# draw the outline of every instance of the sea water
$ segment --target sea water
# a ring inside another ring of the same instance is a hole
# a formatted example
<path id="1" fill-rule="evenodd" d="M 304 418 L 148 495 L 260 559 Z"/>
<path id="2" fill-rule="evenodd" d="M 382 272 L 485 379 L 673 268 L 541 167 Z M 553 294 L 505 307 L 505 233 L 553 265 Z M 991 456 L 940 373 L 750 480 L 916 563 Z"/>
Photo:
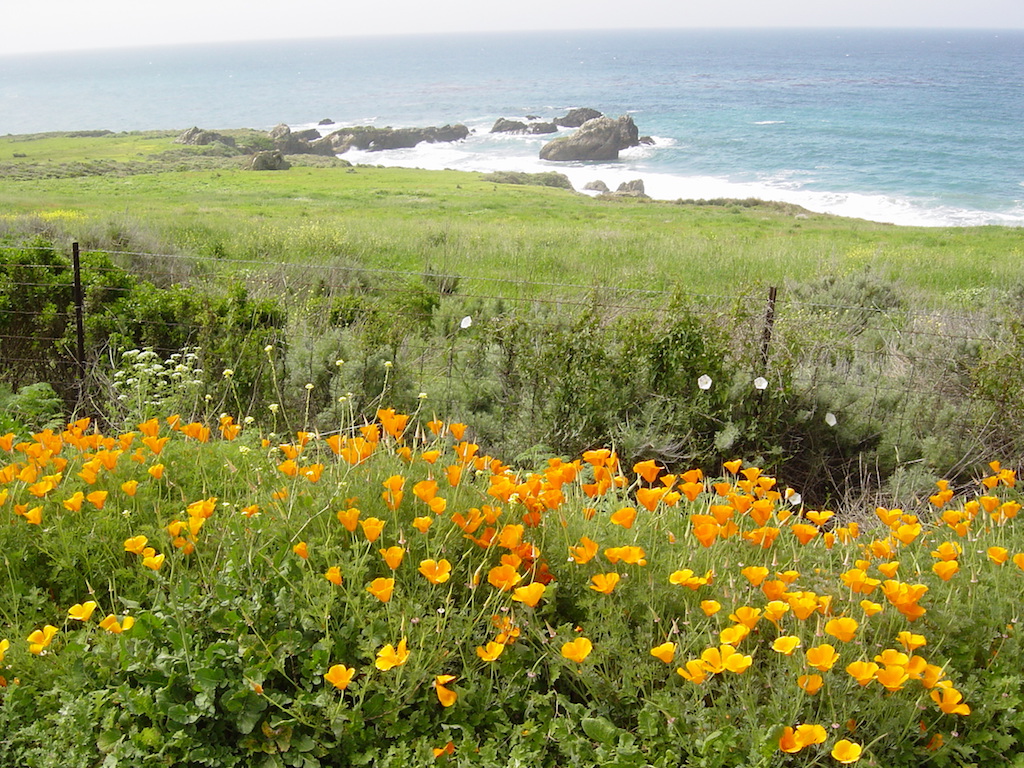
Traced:
<path id="1" fill-rule="evenodd" d="M 92 130 L 269 128 L 283 121 L 298 130 L 331 119 L 323 132 L 350 125 L 406 127 L 464 123 L 473 131 L 466 141 L 383 152 L 349 152 L 355 162 L 476 171 L 563 171 L 578 188 L 598 178 L 613 188 L 624 180 L 643 179 L 648 194 L 658 199 L 759 198 L 797 203 L 811 210 L 906 225 L 1024 224 L 1024 31 L 876 30 L 652 30 L 376 37 L 165 47 L 0 57 L 0 133 Z M 625 150 L 617 162 L 564 164 L 540 161 L 537 153 L 550 136 L 490 134 L 495 119 L 535 115 L 549 120 L 582 105 L 615 117 L 627 113 L 654 144 Z"/>

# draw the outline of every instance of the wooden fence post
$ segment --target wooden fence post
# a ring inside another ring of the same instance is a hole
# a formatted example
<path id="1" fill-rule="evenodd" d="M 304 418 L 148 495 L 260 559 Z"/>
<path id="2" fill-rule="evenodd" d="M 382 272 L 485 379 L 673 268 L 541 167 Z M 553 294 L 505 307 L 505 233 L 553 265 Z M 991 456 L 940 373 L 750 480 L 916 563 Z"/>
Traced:
<path id="1" fill-rule="evenodd" d="M 766 373 L 768 365 L 775 315 L 777 295 L 777 288 L 774 286 L 770 286 L 769 291 L 761 342 L 761 357 L 762 371 Z"/>
<path id="2" fill-rule="evenodd" d="M 83 290 L 81 276 L 79 244 L 76 240 L 72 245 L 73 277 L 74 275 L 73 297 L 76 313 L 76 360 L 80 381 L 84 381 L 85 369 L 84 323 L 84 307 Z"/>

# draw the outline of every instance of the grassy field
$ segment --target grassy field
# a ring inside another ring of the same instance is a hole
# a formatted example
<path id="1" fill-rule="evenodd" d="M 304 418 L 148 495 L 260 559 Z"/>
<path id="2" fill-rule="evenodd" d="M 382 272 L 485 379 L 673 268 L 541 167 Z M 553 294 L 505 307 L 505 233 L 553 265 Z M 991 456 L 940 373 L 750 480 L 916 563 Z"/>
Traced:
<path id="1" fill-rule="evenodd" d="M 0 137 L 0 210 L 11 228 L 41 215 L 60 225 L 64 235 L 96 246 L 257 260 L 314 263 L 337 261 L 369 267 L 421 271 L 429 268 L 469 276 L 501 276 L 516 280 L 661 289 L 680 287 L 696 293 L 730 294 L 754 283 L 788 284 L 828 275 L 867 272 L 917 293 L 923 303 L 940 305 L 965 289 L 1004 289 L 1021 281 L 1024 240 L 1017 228 L 905 228 L 810 213 L 788 205 L 726 201 L 713 205 L 597 199 L 559 189 L 491 183 L 474 173 L 365 167 L 296 166 L 285 172 L 256 173 L 244 170 L 244 158 L 174 144 L 174 132 L 74 137 L 67 134 Z M 295 157 L 299 163 L 323 159 Z"/>

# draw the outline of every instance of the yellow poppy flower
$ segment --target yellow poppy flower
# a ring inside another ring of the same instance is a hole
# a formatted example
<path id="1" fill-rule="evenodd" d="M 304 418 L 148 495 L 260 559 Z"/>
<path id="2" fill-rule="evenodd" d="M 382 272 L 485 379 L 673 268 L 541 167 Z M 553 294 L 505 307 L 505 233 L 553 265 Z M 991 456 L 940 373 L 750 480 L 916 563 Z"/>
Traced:
<path id="1" fill-rule="evenodd" d="M 457 678 L 453 675 L 439 675 L 435 677 L 434 686 L 437 697 L 442 706 L 447 708 L 455 704 L 458 696 L 458 693 L 445 686 Z"/>
<path id="2" fill-rule="evenodd" d="M 858 624 L 855 620 L 849 617 L 841 617 L 828 620 L 825 625 L 825 632 L 843 642 L 851 642 L 855 637 Z"/>
<path id="3" fill-rule="evenodd" d="M 367 591 L 379 600 L 385 603 L 389 602 L 392 596 L 395 582 L 394 578 L 376 578 L 366 587 Z"/>
<path id="4" fill-rule="evenodd" d="M 711 616 L 720 611 L 722 607 L 718 601 L 712 600 L 702 600 L 700 606 L 706 616 Z"/>
<path id="5" fill-rule="evenodd" d="M 308 551 L 308 547 L 305 541 L 301 541 L 296 544 L 292 548 L 294 553 L 298 556 L 303 559 L 307 559 L 309 555 Z"/>
<path id="6" fill-rule="evenodd" d="M 137 555 L 142 555 L 148 541 L 147 536 L 139 535 L 125 540 L 123 544 L 125 550 Z"/>
<path id="7" fill-rule="evenodd" d="M 154 554 L 144 557 L 142 561 L 142 565 L 155 571 L 160 570 L 165 560 L 165 555 L 162 553 L 158 554 Z"/>
<path id="8" fill-rule="evenodd" d="M 27 638 L 30 653 L 37 655 L 41 654 L 44 649 L 49 646 L 58 629 L 52 625 L 47 625 L 41 630 L 34 630 Z"/>
<path id="9" fill-rule="evenodd" d="M 938 704 L 942 712 L 949 714 L 969 715 L 971 711 L 969 706 L 961 702 L 963 698 L 961 693 L 952 687 L 933 689 L 930 694 L 931 698 Z"/>
<path id="10" fill-rule="evenodd" d="M 391 570 L 397 570 L 403 560 L 405 552 L 404 548 L 397 546 L 393 546 L 386 549 L 379 550 L 379 552 Z"/>
<path id="11" fill-rule="evenodd" d="M 830 754 L 838 763 L 847 764 L 854 763 L 860 759 L 862 752 L 862 747 L 858 744 L 845 739 L 840 739 L 834 745 Z"/>
<path id="12" fill-rule="evenodd" d="M 598 550 L 598 544 L 585 536 L 580 538 L 580 545 L 569 547 L 571 558 L 578 564 L 584 564 L 590 561 L 596 554 Z"/>
<path id="13" fill-rule="evenodd" d="M 805 674 L 798 677 L 798 686 L 810 695 L 814 695 L 820 690 L 823 685 L 823 679 L 820 675 L 814 674 Z"/>
<path id="14" fill-rule="evenodd" d="M 375 542 L 380 535 L 386 523 L 386 521 L 373 517 L 358 521 L 367 540 L 371 543 Z"/>
<path id="15" fill-rule="evenodd" d="M 532 608 L 536 606 L 546 590 L 546 586 L 540 582 L 534 582 L 526 586 L 516 588 L 513 592 L 513 601 L 521 602 Z"/>
<path id="16" fill-rule="evenodd" d="M 574 640 L 564 643 L 561 648 L 561 655 L 567 659 L 581 664 L 591 652 L 593 647 L 591 641 L 584 637 L 580 637 Z"/>
<path id="17" fill-rule="evenodd" d="M 517 572 L 514 567 L 506 564 L 493 567 L 488 573 L 488 582 L 494 587 L 503 591 L 509 591 L 522 579 L 522 575 Z"/>
<path id="18" fill-rule="evenodd" d="M 932 570 L 944 581 L 949 581 L 959 570 L 959 564 L 957 560 L 941 560 L 932 565 Z"/>
<path id="19" fill-rule="evenodd" d="M 777 652 L 784 655 L 791 655 L 795 650 L 801 646 L 801 642 L 799 638 L 795 636 L 780 636 L 772 643 L 772 649 Z"/>
<path id="20" fill-rule="evenodd" d="M 672 663 L 674 659 L 676 651 L 676 644 L 671 642 L 665 642 L 651 649 L 650 654 L 666 664 Z"/>
<path id="21" fill-rule="evenodd" d="M 135 621 L 133 616 L 125 616 L 123 621 L 119 622 L 117 616 L 111 613 L 99 623 L 99 628 L 119 636 L 122 632 L 126 632 L 135 626 Z"/>
<path id="22" fill-rule="evenodd" d="M 708 673 L 708 667 L 702 659 L 692 659 L 687 661 L 685 667 L 679 667 L 675 672 L 688 681 L 698 685 L 702 684 L 707 679 Z"/>
<path id="23" fill-rule="evenodd" d="M 395 667 L 404 665 L 407 661 L 410 653 L 407 647 L 407 640 L 403 637 L 399 643 L 397 649 L 392 644 L 387 644 L 379 650 L 376 658 L 375 665 L 380 671 L 387 671 Z"/>
<path id="24" fill-rule="evenodd" d="M 339 664 L 331 666 L 327 673 L 324 674 L 324 679 L 338 689 L 345 690 L 351 682 L 356 670 Z"/>
<path id="25" fill-rule="evenodd" d="M 342 585 L 343 579 L 339 566 L 330 566 L 323 576 L 330 582 L 338 586 Z"/>
<path id="26" fill-rule="evenodd" d="M 926 638 L 922 635 L 912 633 L 906 630 L 898 632 L 897 639 L 904 647 L 909 654 L 918 648 L 925 646 L 927 642 Z"/>
<path id="27" fill-rule="evenodd" d="M 418 570 L 431 584 L 441 584 L 450 580 L 452 565 L 446 558 L 439 561 L 431 559 L 422 560 Z"/>
<path id="28" fill-rule="evenodd" d="M 866 616 L 870 617 L 882 611 L 883 607 L 881 604 L 871 601 L 865 599 L 860 602 L 860 605 Z"/>
<path id="29" fill-rule="evenodd" d="M 839 656 L 834 647 L 829 644 L 823 644 L 815 647 L 808 648 L 805 654 L 807 662 L 809 665 L 823 672 L 830 670 L 838 660 Z"/>
<path id="30" fill-rule="evenodd" d="M 877 663 L 858 660 L 847 665 L 846 670 L 848 674 L 856 680 L 861 687 L 865 687 L 875 679 L 875 675 L 881 669 Z"/>
<path id="31" fill-rule="evenodd" d="M 504 643 L 490 641 L 484 646 L 477 646 L 476 651 L 479 658 L 485 662 L 492 662 L 501 656 L 506 647 Z"/>

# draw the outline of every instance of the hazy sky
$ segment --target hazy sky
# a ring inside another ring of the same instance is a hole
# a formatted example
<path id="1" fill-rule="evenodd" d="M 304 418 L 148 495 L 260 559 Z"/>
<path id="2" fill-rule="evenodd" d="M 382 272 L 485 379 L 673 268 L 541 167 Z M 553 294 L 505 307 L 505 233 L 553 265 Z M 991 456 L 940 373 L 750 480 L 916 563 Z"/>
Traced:
<path id="1" fill-rule="evenodd" d="M 432 0 L 386 0 L 380 3 L 350 3 L 343 0 L 301 0 L 292 4 L 262 0 L 180 0 L 157 3 L 150 0 L 16 0 L 6 5 L 0 36 L 0 54 L 73 49 L 155 45 L 200 42 L 412 33 L 622 28 L 721 27 L 926 27 L 1024 29 L 1024 0 L 714 0 L 630 0 Z"/>

